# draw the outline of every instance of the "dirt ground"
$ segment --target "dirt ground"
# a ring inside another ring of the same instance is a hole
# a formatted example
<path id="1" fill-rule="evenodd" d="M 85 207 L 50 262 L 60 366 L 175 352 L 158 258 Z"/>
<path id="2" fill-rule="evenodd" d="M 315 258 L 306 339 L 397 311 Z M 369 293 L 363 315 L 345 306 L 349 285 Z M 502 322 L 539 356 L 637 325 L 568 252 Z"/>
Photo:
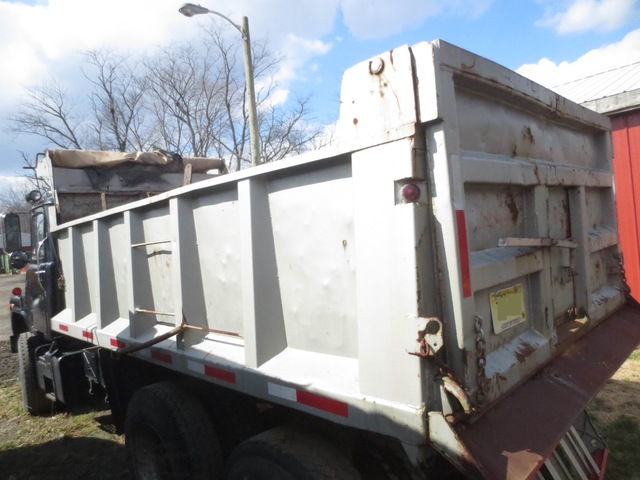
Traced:
<path id="1" fill-rule="evenodd" d="M 18 366 L 17 355 L 11 353 L 9 342 L 4 341 L 0 341 L 0 382 L 17 378 L 18 374 Z"/>

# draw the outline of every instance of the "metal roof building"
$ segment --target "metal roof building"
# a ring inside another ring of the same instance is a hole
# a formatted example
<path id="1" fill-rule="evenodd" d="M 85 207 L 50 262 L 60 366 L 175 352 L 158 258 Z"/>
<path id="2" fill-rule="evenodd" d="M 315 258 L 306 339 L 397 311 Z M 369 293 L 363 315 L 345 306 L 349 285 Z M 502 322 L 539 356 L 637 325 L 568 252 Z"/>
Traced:
<path id="1" fill-rule="evenodd" d="M 579 103 L 600 113 L 610 115 L 640 108 L 640 61 L 631 64 L 576 80 L 553 87 L 552 90 L 573 101 Z"/>
<path id="2" fill-rule="evenodd" d="M 610 117 L 612 125 L 613 160 L 616 189 L 616 207 L 619 225 L 620 243 L 624 254 L 626 274 L 632 293 L 636 300 L 640 300 L 640 62 L 631 64 L 556 86 L 553 90 L 566 97 L 591 109 Z"/>

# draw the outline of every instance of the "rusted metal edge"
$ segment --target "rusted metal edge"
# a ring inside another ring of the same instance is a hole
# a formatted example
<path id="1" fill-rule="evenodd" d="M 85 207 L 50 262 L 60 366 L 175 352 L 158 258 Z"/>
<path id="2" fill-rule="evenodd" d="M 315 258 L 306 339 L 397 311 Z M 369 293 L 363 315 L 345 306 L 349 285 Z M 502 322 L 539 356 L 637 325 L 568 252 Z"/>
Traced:
<path id="1" fill-rule="evenodd" d="M 473 423 L 459 423 L 451 429 L 465 451 L 461 467 L 474 478 L 484 478 L 494 480 L 521 480 L 531 478 L 550 454 L 581 412 L 640 343 L 640 309 L 633 305 L 626 305 L 608 318 L 554 359 L 538 373 L 519 387 Z"/>

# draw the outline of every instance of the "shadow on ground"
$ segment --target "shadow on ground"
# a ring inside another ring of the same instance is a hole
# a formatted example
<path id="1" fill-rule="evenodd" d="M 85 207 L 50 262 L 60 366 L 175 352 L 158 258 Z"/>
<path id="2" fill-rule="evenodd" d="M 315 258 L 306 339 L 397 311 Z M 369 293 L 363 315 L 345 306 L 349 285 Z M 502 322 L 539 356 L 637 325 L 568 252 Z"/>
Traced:
<path id="1" fill-rule="evenodd" d="M 62 437 L 60 439 L 33 446 L 20 447 L 0 452 L 0 475 L 3 480 L 47 480 L 128 479 L 132 478 L 127 462 L 124 446 L 107 440 L 85 437 L 78 438 Z"/>

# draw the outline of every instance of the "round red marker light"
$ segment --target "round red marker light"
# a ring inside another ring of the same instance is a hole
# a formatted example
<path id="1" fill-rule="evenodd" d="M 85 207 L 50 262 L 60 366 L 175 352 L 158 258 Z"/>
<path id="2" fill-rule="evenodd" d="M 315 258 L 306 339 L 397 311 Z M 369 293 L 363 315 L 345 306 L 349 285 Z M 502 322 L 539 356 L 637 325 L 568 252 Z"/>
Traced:
<path id="1" fill-rule="evenodd" d="M 413 202 L 417 201 L 420 197 L 420 189 L 418 185 L 412 184 L 407 184 L 401 188 L 401 193 L 406 202 Z"/>
<path id="2" fill-rule="evenodd" d="M 16 287 L 12 289 L 12 295 L 17 296 L 21 295 L 22 293 L 22 289 L 18 287 Z"/>

